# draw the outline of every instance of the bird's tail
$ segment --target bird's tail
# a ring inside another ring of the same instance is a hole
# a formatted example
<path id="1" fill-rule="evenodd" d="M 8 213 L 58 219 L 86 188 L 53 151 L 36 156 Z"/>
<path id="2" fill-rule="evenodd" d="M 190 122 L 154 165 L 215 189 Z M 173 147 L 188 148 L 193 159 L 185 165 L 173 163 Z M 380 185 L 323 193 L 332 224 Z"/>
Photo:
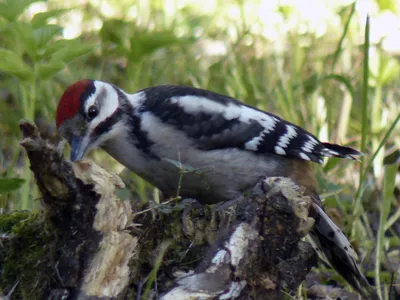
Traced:
<path id="1" fill-rule="evenodd" d="M 363 155 L 363 153 L 350 147 L 343 146 L 324 142 L 324 143 L 321 144 L 325 147 L 321 150 L 322 155 L 328 157 L 333 157 L 331 156 L 337 157 L 355 160 L 358 160 L 358 157 Z"/>
<path id="2" fill-rule="evenodd" d="M 332 266 L 350 285 L 366 299 L 379 299 L 373 287 L 369 285 L 368 281 L 361 272 L 356 262 L 358 258 L 357 254 L 344 234 L 329 217 L 319 205 L 313 203 L 313 207 L 315 211 L 315 225 L 313 229 L 310 233 L 313 245 L 321 258 Z"/>

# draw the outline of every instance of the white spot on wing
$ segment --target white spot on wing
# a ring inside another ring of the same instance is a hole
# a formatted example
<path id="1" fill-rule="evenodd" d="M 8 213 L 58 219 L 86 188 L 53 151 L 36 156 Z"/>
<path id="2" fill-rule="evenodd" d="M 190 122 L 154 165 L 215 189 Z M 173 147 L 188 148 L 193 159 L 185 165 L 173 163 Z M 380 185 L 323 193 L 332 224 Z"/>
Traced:
<path id="1" fill-rule="evenodd" d="M 277 121 L 277 119 L 265 113 L 249 107 L 243 105 L 231 103 L 227 105 L 222 104 L 210 99 L 204 97 L 190 96 L 183 96 L 181 97 L 172 97 L 170 101 L 179 105 L 185 112 L 194 114 L 199 112 L 218 113 L 222 114 L 225 119 L 230 120 L 238 118 L 242 122 L 246 123 L 250 123 L 250 120 L 255 120 L 264 126 L 266 132 L 273 130 Z"/>
<path id="2" fill-rule="evenodd" d="M 295 137 L 297 136 L 297 132 L 294 126 L 287 124 L 289 125 L 286 125 L 287 132 L 279 138 L 278 143 L 277 143 L 279 147 L 285 148 L 290 144 L 290 140 Z"/>
<path id="3" fill-rule="evenodd" d="M 274 130 L 276 124 L 279 122 L 277 118 L 262 113 L 258 111 L 254 111 L 256 112 L 264 116 L 263 117 L 261 120 L 258 120 L 263 126 L 265 128 L 264 133 L 268 133 Z"/>
<path id="4" fill-rule="evenodd" d="M 256 137 L 245 143 L 245 149 L 256 151 L 258 150 L 258 147 L 261 142 L 263 139 L 262 134 L 263 136 L 263 132 L 261 132 L 259 136 Z"/>
<path id="5" fill-rule="evenodd" d="M 302 159 L 310 161 L 310 157 L 304 153 L 302 152 L 299 153 L 300 158 L 302 158 Z"/>
<path id="6" fill-rule="evenodd" d="M 190 113 L 194 114 L 200 112 L 219 113 L 223 114 L 227 110 L 228 106 L 222 104 L 207 98 L 190 95 L 186 96 L 171 97 L 170 102 L 173 103 L 177 103 L 186 113 Z M 233 115 L 226 116 L 227 119 L 235 118 L 239 116 L 239 111 L 233 109 L 229 112 Z"/>
<path id="7" fill-rule="evenodd" d="M 177 97 L 173 97 L 169 99 L 169 100 L 171 104 L 175 104 L 179 102 L 178 101 Z"/>
<path id="8" fill-rule="evenodd" d="M 249 124 L 253 121 L 259 122 L 265 129 L 256 137 L 249 141 L 245 145 L 245 149 L 256 151 L 262 140 L 262 136 L 267 133 L 272 132 L 279 121 L 278 119 L 261 111 L 243 105 L 231 103 L 225 105 L 204 97 L 190 96 L 183 96 L 181 97 L 172 97 L 170 101 L 179 105 L 187 113 L 193 113 L 193 114 L 201 112 L 212 113 L 220 113 L 227 120 L 237 119 L 241 122 Z"/>
<path id="9" fill-rule="evenodd" d="M 340 154 L 336 151 L 329 149 L 325 149 L 327 148 L 323 149 L 322 154 L 323 152 L 323 155 L 328 157 L 335 156 L 339 155 Z"/>
<path id="10" fill-rule="evenodd" d="M 256 137 L 245 143 L 245 149 L 256 151 L 258 150 L 259 143 L 260 144 L 263 140 L 263 136 L 268 133 L 274 130 L 275 126 L 276 123 L 280 121 L 277 119 L 273 117 L 255 110 L 252 110 L 263 115 L 263 117 L 261 120 L 257 120 L 265 129 Z"/>
<path id="11" fill-rule="evenodd" d="M 314 144 L 316 145 L 319 144 L 319 141 L 314 138 L 315 137 L 309 136 L 308 135 L 309 140 Z"/>
<path id="12" fill-rule="evenodd" d="M 254 138 L 248 142 L 245 143 L 245 149 L 255 151 L 257 151 L 259 143 L 260 143 L 261 137 L 259 136 L 255 138 Z"/>
<path id="13" fill-rule="evenodd" d="M 307 140 L 301 148 L 302 151 L 310 153 L 314 150 L 315 146 L 319 144 L 319 143 L 316 139 L 311 136 L 308 136 L 308 142 Z"/>
<path id="14" fill-rule="evenodd" d="M 311 153 L 314 147 L 314 146 L 310 141 L 306 141 L 308 142 L 305 142 L 303 146 L 301 148 L 302 151 Z"/>
<path id="15" fill-rule="evenodd" d="M 278 146 L 275 146 L 274 151 L 275 149 L 276 154 L 282 155 L 286 155 L 286 153 L 284 149 Z"/>

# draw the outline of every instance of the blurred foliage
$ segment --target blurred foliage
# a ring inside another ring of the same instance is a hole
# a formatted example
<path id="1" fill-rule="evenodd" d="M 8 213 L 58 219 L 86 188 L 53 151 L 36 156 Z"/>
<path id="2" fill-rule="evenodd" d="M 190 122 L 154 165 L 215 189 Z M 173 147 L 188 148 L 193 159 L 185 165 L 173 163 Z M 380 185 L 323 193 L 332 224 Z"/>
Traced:
<path id="1" fill-rule="evenodd" d="M 0 178 L 0 194 L 11 192 L 11 191 L 19 189 L 25 181 L 23 179 L 13 178 Z"/>
<path id="2" fill-rule="evenodd" d="M 281 6 L 278 1 L 172 1 L 135 1 L 131 0 L 95 1 L 58 1 L 0 0 L 0 186 L 0 206 L 6 210 L 38 208 L 37 195 L 24 157 L 21 153 L 18 123 L 21 118 L 34 119 L 47 138 L 57 140 L 54 122 L 55 109 L 59 98 L 65 88 L 74 81 L 84 78 L 91 78 L 110 82 L 130 92 L 153 85 L 166 84 L 191 85 L 235 97 L 261 109 L 268 110 L 311 131 L 321 139 L 361 148 L 366 152 L 360 165 L 332 158 L 317 170 L 322 194 L 326 196 L 325 205 L 336 210 L 343 229 L 356 242 L 355 246 L 365 261 L 375 261 L 373 276 L 386 285 L 391 271 L 385 265 L 386 259 L 400 243 L 399 212 L 399 201 L 387 187 L 399 187 L 399 174 L 394 176 L 383 163 L 386 157 L 400 148 L 400 51 L 387 50 L 386 28 L 379 28 L 379 17 L 383 14 L 394 16 L 399 10 L 399 4 L 393 0 L 372 0 L 350 3 L 346 1 L 315 1 L 305 6 L 303 1 L 287 1 Z M 128 171 L 124 176 L 131 184 L 134 198 L 146 201 L 157 196 L 148 184 Z M 111 159 L 99 151 L 92 156 L 108 168 L 122 169 Z M 372 10 L 370 29 L 365 24 L 365 5 Z M 24 189 L 18 189 L 22 181 L 12 181 L 19 177 L 25 179 Z M 13 189 L 4 186 L 11 180 Z M 378 232 L 380 248 L 376 251 Z M 316 12 L 308 13 L 311 4 Z"/>
<path id="3" fill-rule="evenodd" d="M 71 61 L 91 51 L 93 46 L 89 44 L 82 44 L 78 39 L 68 40 L 62 38 L 62 27 L 55 24 L 49 24 L 49 19 L 60 16 L 69 9 L 57 9 L 35 14 L 29 21 L 24 19 L 22 15 L 29 5 L 39 1 L 25 0 L 4 0 L 0 5 L 0 15 L 4 20 L 0 27 L 1 38 L 0 57 L 0 69 L 4 77 L 14 81 L 15 87 L 13 91 L 17 110 L 14 111 L 14 122 L 22 117 L 33 120 L 40 107 L 46 105 L 46 101 L 40 101 L 38 110 L 36 104 L 37 100 L 41 95 L 36 92 L 38 87 L 42 86 L 59 71 L 64 69 Z M 32 199 L 30 199 L 31 181 L 31 173 L 27 164 L 24 172 L 25 182 L 19 206 L 24 209 L 32 208 Z M 17 149 L 14 156 L 17 157 L 20 149 Z M 8 104 L 2 112 L 9 110 Z M 7 171 L 12 172 L 13 166 Z"/>

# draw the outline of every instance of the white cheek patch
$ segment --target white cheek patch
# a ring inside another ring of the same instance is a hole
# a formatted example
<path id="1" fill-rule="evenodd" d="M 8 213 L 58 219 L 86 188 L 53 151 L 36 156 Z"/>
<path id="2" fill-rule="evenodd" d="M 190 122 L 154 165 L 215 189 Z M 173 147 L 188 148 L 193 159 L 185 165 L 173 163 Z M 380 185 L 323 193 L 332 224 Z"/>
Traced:
<path id="1" fill-rule="evenodd" d="M 90 106 L 94 105 L 98 105 L 99 113 L 90 123 L 90 128 L 92 129 L 96 128 L 98 124 L 102 122 L 112 115 L 117 109 L 119 105 L 118 95 L 114 88 L 110 85 L 99 81 L 95 81 L 95 94 L 91 95 L 87 100 L 85 104 L 85 112 L 87 112 Z"/>

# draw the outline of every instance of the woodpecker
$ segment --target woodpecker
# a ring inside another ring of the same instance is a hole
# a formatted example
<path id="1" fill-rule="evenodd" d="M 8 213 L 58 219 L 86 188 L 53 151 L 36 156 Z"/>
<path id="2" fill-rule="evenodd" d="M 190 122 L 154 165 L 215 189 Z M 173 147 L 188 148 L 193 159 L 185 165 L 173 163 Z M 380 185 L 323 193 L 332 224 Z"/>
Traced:
<path id="1" fill-rule="evenodd" d="M 310 212 L 316 221 L 310 235 L 319 253 L 362 295 L 367 298 L 374 293 L 356 263 L 357 255 L 345 235 L 324 212 L 316 188 L 316 182 L 310 162 L 323 163 L 323 157 L 337 157 L 355 160 L 363 153 L 351 148 L 319 141 L 315 136 L 298 126 L 269 113 L 247 105 L 233 98 L 193 87 L 167 85 L 151 87 L 129 94 L 114 85 L 96 80 L 83 79 L 69 86 L 61 97 L 56 114 L 56 123 L 61 135 L 71 144 L 71 161 L 78 161 L 94 148 L 101 148 L 122 164 L 158 188 L 166 198 L 178 194 L 185 198 L 194 198 L 203 204 L 224 202 L 238 197 L 256 185 L 261 178 L 279 176 L 291 178 L 297 184 L 304 187 L 306 192 L 315 201 Z"/>

